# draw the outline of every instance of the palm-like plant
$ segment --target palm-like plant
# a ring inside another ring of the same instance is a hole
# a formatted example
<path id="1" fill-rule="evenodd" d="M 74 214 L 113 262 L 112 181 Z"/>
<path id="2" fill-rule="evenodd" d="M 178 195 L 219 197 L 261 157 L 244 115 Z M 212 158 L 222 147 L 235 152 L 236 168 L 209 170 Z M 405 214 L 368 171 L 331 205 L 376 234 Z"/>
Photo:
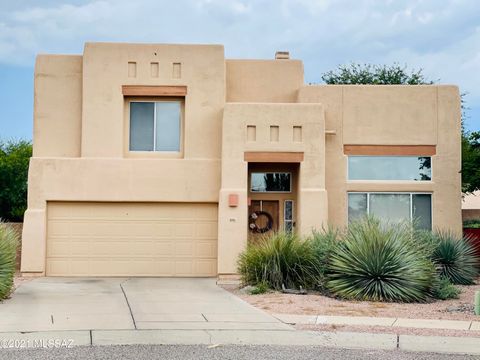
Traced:
<path id="1" fill-rule="evenodd" d="M 457 235 L 450 231 L 437 231 L 432 235 L 436 241 L 436 245 L 432 255 L 432 259 L 437 266 L 439 275 L 449 279 L 453 284 L 466 285 L 472 285 L 478 275 L 478 268 L 479 260 L 473 247 L 466 238 Z"/>
<path id="2" fill-rule="evenodd" d="M 368 217 L 359 221 L 350 223 L 344 239 L 334 250 L 329 262 L 327 288 L 335 295 L 348 299 L 378 301 L 413 302 L 424 302 L 432 295 L 435 281 L 435 269 L 432 263 L 413 246 L 411 238 L 415 233 L 409 223 L 394 224 L 383 224 L 377 219 Z"/>
<path id="3" fill-rule="evenodd" d="M 4 223 L 0 223 L 0 300 L 6 298 L 9 294 L 13 285 L 13 279 L 15 271 L 16 253 L 18 242 L 18 237 L 15 231 Z"/>

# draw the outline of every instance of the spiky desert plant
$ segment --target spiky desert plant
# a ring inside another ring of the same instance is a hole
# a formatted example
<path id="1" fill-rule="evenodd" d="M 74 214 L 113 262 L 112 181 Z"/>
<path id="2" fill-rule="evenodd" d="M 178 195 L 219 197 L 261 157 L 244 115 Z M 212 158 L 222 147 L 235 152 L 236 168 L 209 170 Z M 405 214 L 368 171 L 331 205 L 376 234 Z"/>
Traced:
<path id="1" fill-rule="evenodd" d="M 262 237 L 259 241 L 249 245 L 245 251 L 239 256 L 238 265 L 238 270 L 242 277 L 244 283 L 252 285 L 261 284 L 267 284 L 270 288 L 278 290 L 282 289 L 282 284 L 289 288 L 313 288 L 317 286 L 319 281 L 320 264 L 315 254 L 311 241 L 301 239 L 298 235 L 290 233 L 275 233 L 274 235 Z"/>
<path id="2" fill-rule="evenodd" d="M 436 239 L 436 246 L 432 255 L 432 259 L 436 265 L 440 276 L 446 277 L 451 283 L 459 285 L 472 285 L 478 275 L 478 268 L 479 260 L 473 247 L 470 243 L 468 238 L 464 238 L 450 231 L 435 231 L 432 236 Z"/>
<path id="3" fill-rule="evenodd" d="M 330 260 L 327 287 L 334 294 L 343 298 L 361 300 L 401 302 L 425 302 L 432 294 L 435 281 L 435 269 L 432 263 L 420 252 L 413 246 L 411 238 L 415 233 L 409 223 L 391 224 L 382 224 L 378 219 L 367 217 L 361 220 L 350 223 L 344 239 L 335 249 Z"/>
<path id="4" fill-rule="evenodd" d="M 10 293 L 13 283 L 13 279 L 15 271 L 16 256 L 16 252 L 18 244 L 18 236 L 15 231 L 4 223 L 0 223 L 0 300 L 6 298 Z"/>

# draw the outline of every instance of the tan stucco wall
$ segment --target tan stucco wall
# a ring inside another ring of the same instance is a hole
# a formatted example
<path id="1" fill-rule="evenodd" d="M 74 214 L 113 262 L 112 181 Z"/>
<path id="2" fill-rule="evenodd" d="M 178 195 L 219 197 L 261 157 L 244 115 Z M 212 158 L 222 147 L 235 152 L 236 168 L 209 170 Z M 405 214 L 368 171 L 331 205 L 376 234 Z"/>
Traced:
<path id="1" fill-rule="evenodd" d="M 36 60 L 34 86 L 34 118 L 33 157 L 80 157 L 82 98 L 82 56 L 52 55 L 39 55 Z"/>
<path id="2" fill-rule="evenodd" d="M 135 202 L 187 202 L 218 203 L 218 270 L 220 274 L 235 274 L 237 257 L 247 243 L 248 203 L 247 180 L 248 164 L 244 159 L 244 152 L 302 152 L 305 158 L 298 167 L 298 186 L 296 210 L 297 230 L 303 235 L 328 223 L 339 226 L 347 225 L 347 191 L 420 191 L 433 193 L 433 226 L 461 231 L 460 160 L 460 102 L 458 87 L 448 86 L 304 86 L 302 61 L 296 60 L 225 60 L 223 47 L 218 45 L 179 45 L 86 43 L 83 56 L 62 56 L 42 55 L 37 58 L 35 74 L 34 153 L 30 166 L 28 204 L 23 231 L 22 272 L 44 273 L 47 223 L 47 202 L 52 201 Z M 183 114 L 182 152 L 176 158 L 159 153 L 133 154 L 128 151 L 128 115 L 126 98 L 122 94 L 122 85 L 187 85 Z M 347 158 L 342 151 L 344 145 L 436 145 L 436 153 L 432 163 L 433 182 L 347 182 Z M 279 141 L 270 141 L 270 126 L 279 126 Z M 231 193 L 239 196 L 238 207 L 228 207 L 228 197 Z M 256 126 L 256 140 L 247 140 L 247 126 Z M 293 138 L 293 126 L 302 127 L 302 140 Z"/>
<path id="3" fill-rule="evenodd" d="M 480 191 L 476 191 L 476 192 L 468 194 L 463 196 L 462 201 L 462 209 L 465 210 L 479 210 L 480 212 Z"/>
<path id="4" fill-rule="evenodd" d="M 121 91 L 121 85 L 186 85 L 188 89 L 185 104 L 184 158 L 220 158 L 220 126 L 223 105 L 225 101 L 225 66 L 223 45 L 179 45 L 87 43 L 84 50 L 83 63 L 82 157 L 123 157 L 125 144 L 123 134 L 123 107 L 124 98 Z M 136 62 L 136 77 L 128 77 L 128 62 Z M 173 78 L 173 63 L 181 63 L 181 78 Z M 159 76 L 152 78 L 150 64 L 157 61 L 159 65 Z"/>
<path id="5" fill-rule="evenodd" d="M 461 180 L 459 172 L 461 168 L 460 135 L 460 101 L 458 88 L 454 86 L 360 86 L 353 85 L 338 86 L 306 86 L 299 90 L 298 102 L 319 102 L 324 105 L 326 130 L 336 131 L 335 135 L 326 135 L 326 185 L 329 201 L 329 223 L 343 227 L 347 221 L 347 191 L 394 191 L 432 192 L 433 227 L 461 231 Z M 380 145 L 436 145 L 436 155 L 432 157 L 432 182 L 399 181 L 391 182 L 369 181 L 347 181 L 347 157 L 343 153 L 343 144 Z"/>
<path id="6" fill-rule="evenodd" d="M 285 103 L 296 102 L 298 90 L 304 83 L 303 63 L 299 60 L 226 60 L 226 73 L 227 102 L 236 102 Z"/>
<path id="7" fill-rule="evenodd" d="M 437 141 L 437 88 L 430 86 L 401 86 L 382 85 L 378 86 L 342 86 L 343 104 L 342 124 L 343 128 L 343 144 L 377 144 L 382 145 L 389 144 L 412 145 L 435 145 Z"/>

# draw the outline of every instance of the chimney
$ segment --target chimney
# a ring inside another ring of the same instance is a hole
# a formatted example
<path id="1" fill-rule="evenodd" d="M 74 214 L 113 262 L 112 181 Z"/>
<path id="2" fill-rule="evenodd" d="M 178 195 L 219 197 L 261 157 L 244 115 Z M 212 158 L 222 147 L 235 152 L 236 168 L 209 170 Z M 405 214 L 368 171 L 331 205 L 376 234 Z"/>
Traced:
<path id="1" fill-rule="evenodd" d="M 276 51 L 275 55 L 275 59 L 278 60 L 286 60 L 290 59 L 289 52 L 287 51 Z"/>

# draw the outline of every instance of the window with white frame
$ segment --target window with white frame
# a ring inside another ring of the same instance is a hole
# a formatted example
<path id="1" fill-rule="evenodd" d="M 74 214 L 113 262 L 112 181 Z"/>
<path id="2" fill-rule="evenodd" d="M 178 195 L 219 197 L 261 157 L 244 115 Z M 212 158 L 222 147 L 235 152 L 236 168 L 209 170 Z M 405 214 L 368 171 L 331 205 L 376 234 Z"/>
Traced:
<path id="1" fill-rule="evenodd" d="M 413 221 L 415 226 L 420 229 L 426 229 L 431 230 L 432 226 L 432 205 L 431 194 L 427 193 L 378 193 L 350 192 L 348 195 L 348 220 L 351 221 L 366 215 L 372 215 L 382 220 L 390 222 L 397 222 L 405 220 Z"/>
<path id="2" fill-rule="evenodd" d="M 432 177 L 431 164 L 431 157 L 425 156 L 348 156 L 348 180 L 393 180 L 430 181 Z"/>
<path id="3" fill-rule="evenodd" d="M 293 230 L 293 200 L 285 200 L 284 205 L 284 231 L 290 234 Z"/>
<path id="4" fill-rule="evenodd" d="M 132 101 L 130 104 L 130 126 L 129 151 L 180 152 L 181 132 L 181 101 L 160 101 L 156 102 L 150 101 Z"/>

